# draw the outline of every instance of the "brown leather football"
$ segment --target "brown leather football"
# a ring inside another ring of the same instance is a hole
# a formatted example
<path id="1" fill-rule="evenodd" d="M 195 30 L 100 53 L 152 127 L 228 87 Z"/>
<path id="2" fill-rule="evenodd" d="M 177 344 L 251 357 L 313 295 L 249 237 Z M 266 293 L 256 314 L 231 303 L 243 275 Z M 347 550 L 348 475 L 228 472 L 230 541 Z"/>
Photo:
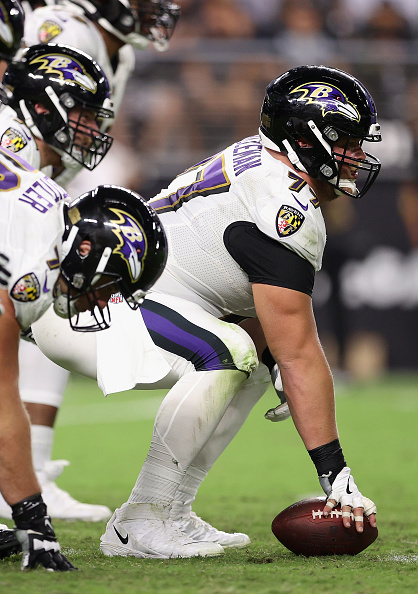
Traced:
<path id="1" fill-rule="evenodd" d="M 341 555 L 355 555 L 364 550 L 374 542 L 378 535 L 378 530 L 370 525 L 368 518 L 364 517 L 364 533 L 358 533 L 355 528 L 353 519 L 350 529 L 343 526 L 341 509 L 338 505 L 332 510 L 326 519 L 323 515 L 323 509 L 326 501 L 326 497 L 317 497 L 303 500 L 295 503 L 285 509 L 276 516 L 272 523 L 272 532 L 285 547 L 296 554 L 308 556 Z"/>

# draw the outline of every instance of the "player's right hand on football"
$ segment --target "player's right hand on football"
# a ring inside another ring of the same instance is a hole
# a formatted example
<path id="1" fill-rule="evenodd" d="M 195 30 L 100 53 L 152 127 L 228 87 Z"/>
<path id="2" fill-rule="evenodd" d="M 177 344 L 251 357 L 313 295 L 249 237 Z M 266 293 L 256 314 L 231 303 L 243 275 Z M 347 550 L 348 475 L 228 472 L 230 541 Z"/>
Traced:
<path id="1" fill-rule="evenodd" d="M 370 524 L 375 527 L 376 525 L 376 506 L 371 500 L 363 496 L 356 485 L 352 476 L 350 467 L 346 466 L 334 477 L 330 472 L 330 476 L 320 476 L 319 478 L 321 485 L 327 496 L 327 501 L 324 510 L 325 518 L 337 504 L 341 505 L 343 523 L 345 527 L 349 528 L 351 524 L 351 519 L 353 518 L 358 532 L 363 532 L 364 515 L 368 516 Z"/>
<path id="2" fill-rule="evenodd" d="M 23 554 L 21 566 L 21 571 L 28 571 L 40 566 L 49 571 L 69 571 L 77 569 L 72 564 L 60 551 L 60 545 L 58 542 L 49 517 L 46 513 L 46 507 L 39 493 L 20 502 L 12 507 L 13 512 L 12 516 L 15 522 L 14 532 L 17 540 L 20 544 Z"/>

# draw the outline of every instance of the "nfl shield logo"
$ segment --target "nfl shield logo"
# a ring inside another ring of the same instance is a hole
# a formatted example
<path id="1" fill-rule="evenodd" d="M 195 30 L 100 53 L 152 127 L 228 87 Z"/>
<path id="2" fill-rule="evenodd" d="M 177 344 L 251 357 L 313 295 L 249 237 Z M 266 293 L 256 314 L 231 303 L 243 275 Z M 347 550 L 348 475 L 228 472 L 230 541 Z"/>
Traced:
<path id="1" fill-rule="evenodd" d="M 286 205 L 282 205 L 278 213 L 276 221 L 276 226 L 279 237 L 288 237 L 298 231 L 305 219 L 305 216 L 299 211 L 293 207 Z"/>

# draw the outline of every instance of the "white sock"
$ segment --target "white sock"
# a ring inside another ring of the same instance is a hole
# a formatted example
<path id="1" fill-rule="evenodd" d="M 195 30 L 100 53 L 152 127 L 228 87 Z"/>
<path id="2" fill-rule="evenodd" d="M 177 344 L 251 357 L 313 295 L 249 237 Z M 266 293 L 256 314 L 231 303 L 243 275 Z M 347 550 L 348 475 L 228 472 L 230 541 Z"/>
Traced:
<path id="1" fill-rule="evenodd" d="M 43 471 L 44 463 L 51 460 L 54 435 L 54 428 L 42 425 L 31 425 L 31 442 L 33 462 L 36 473 Z"/>
<path id="2" fill-rule="evenodd" d="M 262 364 L 243 385 L 232 401 L 219 424 L 206 444 L 196 456 L 187 471 L 174 496 L 175 501 L 180 501 L 187 505 L 192 503 L 202 482 L 217 459 L 239 431 L 252 409 L 269 387 L 271 379 L 267 367 Z"/>
<path id="3" fill-rule="evenodd" d="M 157 414 L 151 446 L 148 454 L 129 499 L 128 503 L 161 503 L 168 505 L 172 500 L 190 464 L 209 439 L 221 420 L 228 406 L 245 379 L 245 373 L 235 370 L 197 372 L 189 373 L 182 377 L 168 393 L 164 399 Z"/>

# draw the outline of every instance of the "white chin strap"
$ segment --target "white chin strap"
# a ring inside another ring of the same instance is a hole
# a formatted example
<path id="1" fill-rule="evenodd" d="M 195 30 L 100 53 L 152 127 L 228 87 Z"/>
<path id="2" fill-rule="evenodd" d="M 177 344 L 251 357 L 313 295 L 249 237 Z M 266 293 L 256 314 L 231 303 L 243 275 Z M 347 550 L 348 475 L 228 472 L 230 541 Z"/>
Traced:
<path id="1" fill-rule="evenodd" d="M 299 170 L 303 172 L 307 173 L 305 168 L 299 159 L 298 155 L 296 153 L 292 148 L 289 142 L 286 139 L 282 141 L 286 151 L 286 155 L 291 163 Z M 283 149 L 281 148 L 264 134 L 260 128 L 259 130 L 259 134 L 263 147 L 273 150 L 277 152 L 283 152 Z"/>

